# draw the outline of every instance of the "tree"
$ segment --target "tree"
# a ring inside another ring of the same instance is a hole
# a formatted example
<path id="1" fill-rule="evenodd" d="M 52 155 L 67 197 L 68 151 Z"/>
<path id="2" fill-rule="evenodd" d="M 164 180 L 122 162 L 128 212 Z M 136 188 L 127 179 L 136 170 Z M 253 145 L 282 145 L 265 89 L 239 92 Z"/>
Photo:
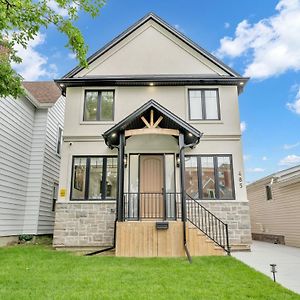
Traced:
<path id="1" fill-rule="evenodd" d="M 21 63 L 22 60 L 17 53 L 14 47 L 18 44 L 26 49 L 29 41 L 35 38 L 42 28 L 46 28 L 52 24 L 56 27 L 58 31 L 66 35 L 68 40 L 66 47 L 76 54 L 77 59 L 82 66 L 87 66 L 86 56 L 88 48 L 80 31 L 74 24 L 78 20 L 80 12 L 84 12 L 94 17 L 99 16 L 100 8 L 105 4 L 105 0 L 0 0 L 0 97 L 4 97 L 9 95 L 16 97 L 23 94 L 23 90 L 20 77 L 12 68 L 12 63 Z M 65 12 L 63 15 L 58 12 L 57 8 Z"/>

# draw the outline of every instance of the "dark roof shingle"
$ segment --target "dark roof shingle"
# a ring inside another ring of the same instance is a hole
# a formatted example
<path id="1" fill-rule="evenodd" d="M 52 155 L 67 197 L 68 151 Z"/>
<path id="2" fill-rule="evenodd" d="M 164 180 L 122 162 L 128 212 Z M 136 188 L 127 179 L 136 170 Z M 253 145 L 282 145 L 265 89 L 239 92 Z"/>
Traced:
<path id="1" fill-rule="evenodd" d="M 22 83 L 25 89 L 40 103 L 55 103 L 61 95 L 61 92 L 57 85 L 52 81 L 31 81 L 33 82 L 27 81 L 23 81 Z"/>

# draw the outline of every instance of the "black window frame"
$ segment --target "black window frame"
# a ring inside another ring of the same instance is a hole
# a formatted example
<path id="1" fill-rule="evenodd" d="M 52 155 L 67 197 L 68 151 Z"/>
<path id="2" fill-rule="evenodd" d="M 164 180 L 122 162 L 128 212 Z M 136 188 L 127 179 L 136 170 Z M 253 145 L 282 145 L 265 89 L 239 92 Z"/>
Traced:
<path id="1" fill-rule="evenodd" d="M 60 125 L 58 128 L 58 134 L 56 148 L 56 154 L 60 156 L 61 154 L 62 141 L 63 133 L 63 129 Z"/>
<path id="2" fill-rule="evenodd" d="M 54 182 L 53 184 L 52 193 L 52 212 L 54 212 L 56 208 L 56 203 L 58 199 L 58 196 L 59 186 L 58 182 Z"/>
<path id="3" fill-rule="evenodd" d="M 83 117 L 83 121 L 86 122 L 112 122 L 114 121 L 115 113 L 115 90 L 111 89 L 86 89 L 84 92 L 84 98 Z M 102 93 L 105 92 L 112 92 L 113 94 L 112 116 L 112 119 L 110 120 L 101 120 L 101 107 Z M 96 120 L 87 120 L 85 119 L 86 101 L 86 96 L 88 92 L 97 92 L 98 94 L 97 99 L 97 103 Z"/>
<path id="4" fill-rule="evenodd" d="M 220 121 L 221 119 L 220 100 L 219 93 L 219 89 L 217 88 L 189 88 L 188 91 L 188 100 L 189 120 L 192 121 Z M 218 118 L 216 119 L 207 119 L 205 95 L 205 91 L 216 91 L 217 99 L 217 106 Z M 191 114 L 190 95 L 190 91 L 200 91 L 201 93 L 201 102 L 202 118 L 191 118 Z"/>
<path id="5" fill-rule="evenodd" d="M 272 189 L 271 185 L 267 185 L 265 186 L 266 194 L 266 200 L 268 201 L 273 199 L 273 196 Z"/>
<path id="6" fill-rule="evenodd" d="M 90 156 L 82 155 L 74 155 L 76 156 L 72 156 L 72 163 L 71 176 L 70 197 L 70 201 L 116 201 L 116 198 L 112 198 L 112 197 L 107 198 L 106 192 L 107 164 L 107 159 L 110 158 L 116 158 L 117 160 L 117 155 L 88 155 Z M 101 199 L 100 198 L 96 199 L 90 199 L 89 196 L 89 186 L 90 170 L 90 166 L 91 158 L 103 158 L 102 179 L 101 188 L 102 192 Z M 84 199 L 73 199 L 72 197 L 73 185 L 74 163 L 76 158 L 85 158 L 86 160 L 86 164 L 85 185 L 85 190 Z"/>
<path id="7" fill-rule="evenodd" d="M 234 179 L 234 175 L 233 158 L 232 154 L 187 154 L 189 155 L 185 155 L 185 157 L 196 157 L 197 161 L 197 168 L 198 186 L 198 190 L 199 200 L 217 201 L 230 200 L 236 200 L 235 185 Z M 203 198 L 202 179 L 202 169 L 201 158 L 204 157 L 213 157 L 214 170 L 215 192 L 215 198 Z M 232 197 L 228 198 L 220 198 L 219 181 L 218 157 L 228 157 L 230 160 L 231 179 L 232 185 Z"/>

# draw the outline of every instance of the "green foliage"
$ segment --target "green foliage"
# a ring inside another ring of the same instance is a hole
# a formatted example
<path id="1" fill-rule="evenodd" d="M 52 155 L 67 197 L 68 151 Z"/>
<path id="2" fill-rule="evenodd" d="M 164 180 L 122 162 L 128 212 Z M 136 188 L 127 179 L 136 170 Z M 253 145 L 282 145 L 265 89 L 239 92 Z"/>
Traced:
<path id="1" fill-rule="evenodd" d="M 105 4 L 105 0 L 10 0 L 0 0 L 0 97 L 10 95 L 15 97 L 22 94 L 21 80 L 17 73 L 11 67 L 12 63 L 21 63 L 21 58 L 17 56 L 15 49 L 16 44 L 22 45 L 26 49 L 30 40 L 34 39 L 42 28 L 46 28 L 51 24 L 55 26 L 57 30 L 66 35 L 68 40 L 66 47 L 76 54 L 77 59 L 82 66 L 87 66 L 86 56 L 88 48 L 80 31 L 74 24 L 78 20 L 80 12 L 84 12 L 94 17 L 98 16 L 100 12 L 100 8 Z M 60 9 L 66 10 L 68 16 L 62 16 L 53 9 L 52 3 L 56 3 Z"/>
<path id="2" fill-rule="evenodd" d="M 0 299 L 119 299 L 148 299 L 163 300 L 168 299 L 239 300 L 247 299 L 270 300 L 285 300 L 300 299 L 300 296 L 275 283 L 269 278 L 231 257 L 203 257 L 193 258 L 193 263 L 189 264 L 186 258 L 150 258 L 144 259 L 101 256 L 94 256 L 84 257 L 60 251 L 56 251 L 37 246 L 17 246 L 13 247 L 0 248 Z"/>

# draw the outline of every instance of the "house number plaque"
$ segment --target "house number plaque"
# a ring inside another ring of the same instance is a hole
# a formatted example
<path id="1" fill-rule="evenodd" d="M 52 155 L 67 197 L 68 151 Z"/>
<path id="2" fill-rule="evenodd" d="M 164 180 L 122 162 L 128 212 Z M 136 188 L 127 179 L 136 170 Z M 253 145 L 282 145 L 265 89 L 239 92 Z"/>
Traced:
<path id="1" fill-rule="evenodd" d="M 241 189 L 243 186 L 243 180 L 241 170 L 239 173 L 239 185 Z"/>

